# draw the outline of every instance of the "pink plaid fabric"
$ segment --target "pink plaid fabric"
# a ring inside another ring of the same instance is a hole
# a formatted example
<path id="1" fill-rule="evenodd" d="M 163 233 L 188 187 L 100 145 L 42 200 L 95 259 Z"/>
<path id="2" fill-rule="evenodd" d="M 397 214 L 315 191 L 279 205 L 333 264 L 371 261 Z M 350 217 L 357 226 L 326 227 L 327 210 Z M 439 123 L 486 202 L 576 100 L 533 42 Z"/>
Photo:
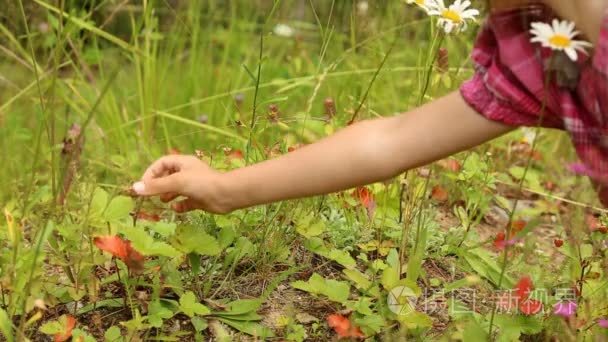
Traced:
<path id="1" fill-rule="evenodd" d="M 600 189 L 600 197 L 604 205 L 608 206 L 608 145 L 608 12 L 603 21 L 600 38 L 591 58 L 579 52 L 579 60 L 572 66 L 579 75 L 578 82 L 572 87 L 559 86 L 554 77 L 550 77 L 550 83 L 545 87 L 546 66 L 552 52 L 530 41 L 530 23 L 538 21 L 549 22 L 555 17 L 549 9 L 541 5 L 534 5 L 518 9 L 490 14 L 477 39 L 472 55 L 476 68 L 476 74 L 461 86 L 461 93 L 466 102 L 479 113 L 490 119 L 517 126 L 535 126 L 539 124 L 544 127 L 564 129 L 570 134 L 580 159 L 585 164 L 587 173 L 599 184 L 607 185 L 604 190 Z M 546 107 L 543 112 L 543 101 Z"/>

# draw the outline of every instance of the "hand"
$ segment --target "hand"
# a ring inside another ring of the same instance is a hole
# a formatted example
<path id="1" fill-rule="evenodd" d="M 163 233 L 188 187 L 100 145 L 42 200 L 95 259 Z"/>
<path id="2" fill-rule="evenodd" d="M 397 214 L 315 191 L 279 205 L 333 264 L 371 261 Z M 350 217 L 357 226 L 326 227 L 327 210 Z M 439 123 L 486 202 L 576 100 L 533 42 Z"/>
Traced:
<path id="1" fill-rule="evenodd" d="M 181 196 L 186 198 L 172 204 L 172 208 L 179 213 L 199 209 L 214 213 L 226 213 L 231 210 L 227 204 L 221 202 L 224 197 L 220 195 L 220 179 L 222 174 L 193 156 L 177 155 L 169 155 L 161 158 L 154 162 L 145 172 L 140 181 L 133 184 L 133 191 L 142 196 L 159 196 L 163 202 L 169 202 Z"/>

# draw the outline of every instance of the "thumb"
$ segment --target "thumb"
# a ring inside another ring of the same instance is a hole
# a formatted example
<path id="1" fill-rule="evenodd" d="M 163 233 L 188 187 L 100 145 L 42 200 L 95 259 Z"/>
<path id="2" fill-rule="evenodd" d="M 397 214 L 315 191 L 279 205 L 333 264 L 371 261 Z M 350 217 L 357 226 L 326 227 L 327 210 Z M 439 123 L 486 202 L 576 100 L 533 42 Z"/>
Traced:
<path id="1" fill-rule="evenodd" d="M 180 183 L 180 172 L 163 177 L 148 179 L 144 181 L 140 181 L 133 184 L 132 188 L 138 195 L 147 196 L 151 196 L 163 194 L 171 192 L 175 193 L 179 193 L 181 188 Z"/>

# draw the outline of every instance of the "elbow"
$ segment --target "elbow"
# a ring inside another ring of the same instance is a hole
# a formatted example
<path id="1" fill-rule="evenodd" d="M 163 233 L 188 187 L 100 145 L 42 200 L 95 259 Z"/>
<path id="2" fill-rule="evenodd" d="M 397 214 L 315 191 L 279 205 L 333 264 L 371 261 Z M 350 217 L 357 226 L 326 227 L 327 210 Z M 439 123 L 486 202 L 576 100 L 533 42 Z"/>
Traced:
<path id="1" fill-rule="evenodd" d="M 403 160 L 407 158 L 401 152 L 399 147 L 402 140 L 400 130 L 394 124 L 390 118 L 381 118 L 383 119 L 361 121 L 353 125 L 357 137 L 358 135 L 357 143 L 352 146 L 356 149 L 352 152 L 359 157 L 354 159 L 356 164 L 352 167 L 364 168 L 366 173 L 373 176 L 371 181 L 383 181 L 388 180 L 397 176 L 409 168 Z"/>

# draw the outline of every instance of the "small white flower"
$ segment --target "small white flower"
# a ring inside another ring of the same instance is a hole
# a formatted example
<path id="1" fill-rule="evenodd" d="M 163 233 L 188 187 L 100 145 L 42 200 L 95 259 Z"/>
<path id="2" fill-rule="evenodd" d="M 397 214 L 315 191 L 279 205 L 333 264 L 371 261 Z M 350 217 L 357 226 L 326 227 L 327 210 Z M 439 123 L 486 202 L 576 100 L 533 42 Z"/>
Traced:
<path id="1" fill-rule="evenodd" d="M 277 36 L 286 37 L 292 37 L 294 34 L 294 29 L 287 25 L 283 24 L 278 24 L 274 27 L 273 31 Z"/>
<path id="2" fill-rule="evenodd" d="M 468 21 L 474 21 L 475 19 L 480 13 L 477 9 L 469 8 L 471 2 L 467 0 L 463 1 L 461 0 L 457 0 L 447 8 L 445 5 L 444 0 L 436 0 L 435 7 L 430 9 L 427 14 L 439 17 L 438 22 L 438 26 L 444 29 L 447 34 L 454 32 L 462 32 L 466 30 L 468 26 Z"/>
<path id="3" fill-rule="evenodd" d="M 577 51 L 587 54 L 585 48 L 593 46 L 589 42 L 573 39 L 580 33 L 575 30 L 575 23 L 565 20 L 561 21 L 554 19 L 551 25 L 541 22 L 535 22 L 531 24 L 532 29 L 529 31 L 533 36 L 530 42 L 537 43 L 541 43 L 542 47 L 550 48 L 557 51 L 564 51 L 569 58 L 574 61 L 577 61 L 578 57 Z"/>
<path id="4" fill-rule="evenodd" d="M 412 4 L 416 5 L 422 9 L 428 14 L 430 10 L 438 8 L 437 7 L 436 0 L 406 0 L 407 5 L 408 4 Z"/>
<path id="5" fill-rule="evenodd" d="M 532 128 L 527 127 L 523 127 L 522 130 L 523 135 L 522 140 L 522 142 L 532 145 L 536 139 L 537 137 L 537 130 Z"/>
<path id="6" fill-rule="evenodd" d="M 361 15 L 365 15 L 368 12 L 369 6 L 368 2 L 364 0 L 357 2 L 357 13 Z"/>

